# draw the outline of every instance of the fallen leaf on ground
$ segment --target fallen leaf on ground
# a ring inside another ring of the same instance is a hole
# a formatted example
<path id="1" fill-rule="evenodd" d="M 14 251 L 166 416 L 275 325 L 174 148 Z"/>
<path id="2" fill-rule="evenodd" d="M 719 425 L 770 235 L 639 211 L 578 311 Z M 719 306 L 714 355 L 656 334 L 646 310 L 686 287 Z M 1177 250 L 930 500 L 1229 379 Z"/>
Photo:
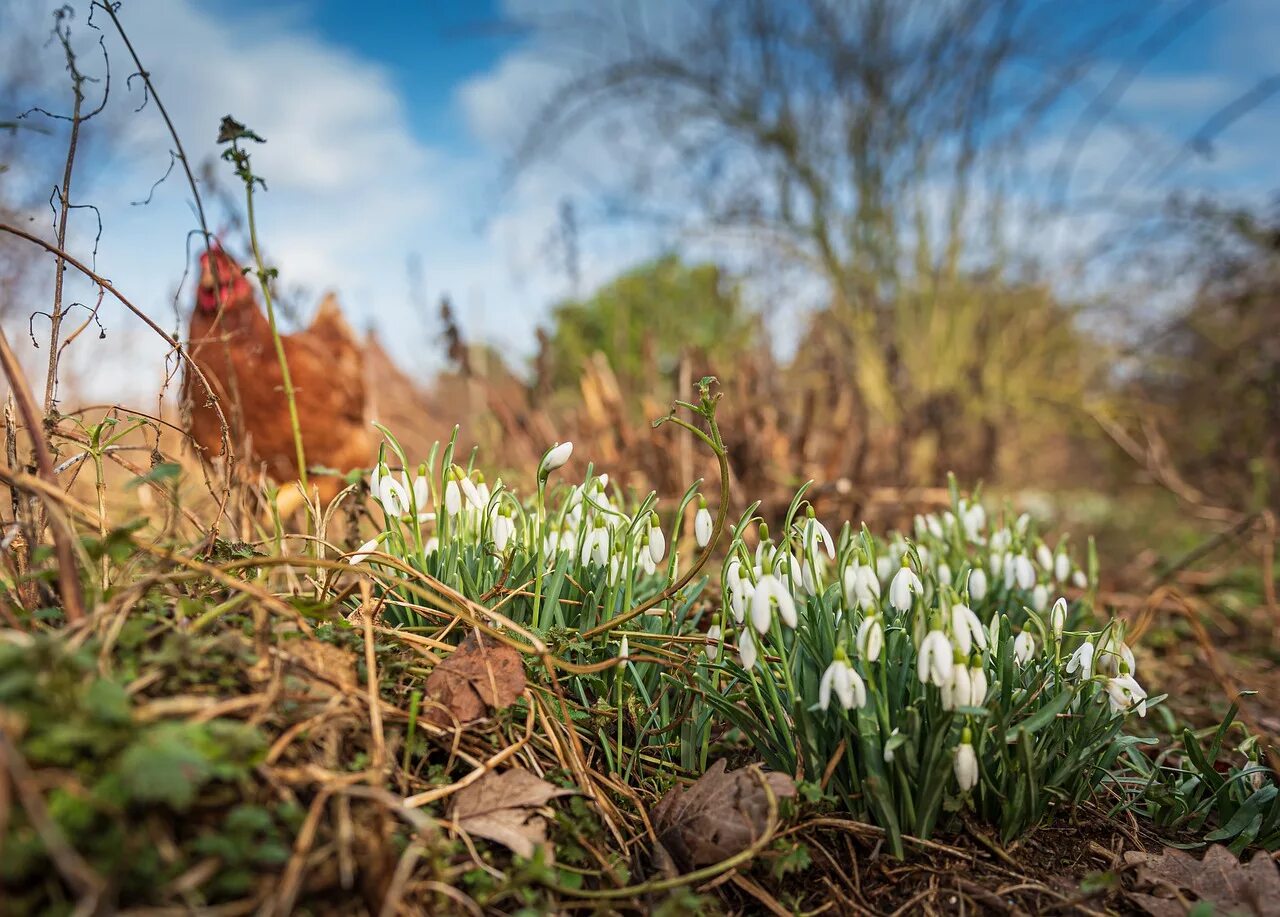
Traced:
<path id="1" fill-rule="evenodd" d="M 536 846 L 546 842 L 546 821 L 539 811 L 551 798 L 574 794 L 574 790 L 557 787 L 546 782 L 527 770 L 516 768 L 500 773 L 491 773 L 456 794 L 451 813 L 455 823 L 464 831 L 502 844 L 521 856 L 532 857 Z"/>
<path id="2" fill-rule="evenodd" d="M 349 651 L 321 641 L 308 639 L 290 642 L 286 647 L 288 661 L 312 676 L 318 676 L 348 692 L 357 686 L 357 674 L 355 656 Z M 332 687 L 316 685 L 332 692 Z M 314 677 L 306 680 L 314 682 Z"/>
<path id="3" fill-rule="evenodd" d="M 455 721 L 464 724 L 483 718 L 491 711 L 507 707 L 521 695 L 525 687 L 525 676 L 521 656 L 516 650 L 491 638 L 482 637 L 478 632 L 472 632 L 447 659 L 438 664 L 426 680 L 426 695 L 437 703 L 427 706 L 424 718 L 437 726 L 450 726 Z"/>
<path id="4" fill-rule="evenodd" d="M 768 798 L 759 776 L 762 772 L 755 766 L 727 772 L 725 760 L 721 759 L 687 789 L 677 784 L 666 794 L 652 813 L 653 824 L 660 843 L 675 861 L 686 869 L 717 863 L 748 848 L 762 836 L 768 824 Z M 762 773 L 775 798 L 793 797 L 796 792 L 793 780 L 781 773 Z"/>
<path id="5" fill-rule="evenodd" d="M 1129 892 L 1130 900 L 1154 917 L 1183 917 L 1188 910 L 1178 899 L 1178 895 L 1188 901 L 1198 900 L 1212 904 L 1215 913 L 1263 915 L 1274 914 L 1280 897 L 1280 870 L 1268 854 L 1259 851 L 1246 866 L 1223 845 L 1214 845 L 1208 849 L 1202 861 L 1177 848 L 1166 848 L 1162 854 L 1154 855 L 1139 851 L 1128 851 L 1125 855 L 1126 862 L 1137 867 L 1137 885 L 1153 893 Z"/>

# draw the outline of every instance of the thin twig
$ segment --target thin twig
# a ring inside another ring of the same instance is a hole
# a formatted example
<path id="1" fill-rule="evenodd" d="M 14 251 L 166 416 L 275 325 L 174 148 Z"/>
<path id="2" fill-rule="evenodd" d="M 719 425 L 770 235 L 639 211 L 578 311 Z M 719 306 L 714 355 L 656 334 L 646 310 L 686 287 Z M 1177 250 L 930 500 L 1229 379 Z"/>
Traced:
<path id="1" fill-rule="evenodd" d="M 52 487 L 57 485 L 51 453 L 44 437 L 34 400 L 4 331 L 0 327 L 0 360 L 31 440 L 40 477 Z M 65 526 L 61 524 L 55 526 L 52 533 L 58 566 L 57 576 L 64 610 L 68 623 L 76 623 L 84 619 L 84 608 L 74 551 L 75 532 L 68 521 Z"/>

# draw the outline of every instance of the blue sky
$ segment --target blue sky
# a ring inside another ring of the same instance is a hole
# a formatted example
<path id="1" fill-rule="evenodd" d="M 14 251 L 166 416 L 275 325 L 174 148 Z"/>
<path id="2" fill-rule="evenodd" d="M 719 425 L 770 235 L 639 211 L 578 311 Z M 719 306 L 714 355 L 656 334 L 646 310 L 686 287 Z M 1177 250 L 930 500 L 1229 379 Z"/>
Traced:
<path id="1" fill-rule="evenodd" d="M 286 284 L 307 288 L 306 309 L 324 288 L 334 287 L 357 326 L 376 327 L 399 361 L 424 376 L 440 365 L 433 306 L 442 292 L 451 294 L 468 333 L 492 342 L 519 362 L 533 349 L 533 329 L 569 286 L 552 247 L 561 200 L 587 201 L 580 175 L 609 176 L 613 163 L 588 141 L 575 149 L 576 161 L 505 180 L 503 167 L 526 118 L 560 73 L 548 38 L 529 25 L 528 10 L 547 7 L 531 0 L 385 2 L 205 0 L 125 0 L 120 13 L 196 161 L 217 155 L 213 137 L 219 116 L 233 112 L 269 140 L 254 156 L 271 189 L 259 199 L 261 229 Z M 1076 170 L 1071 196 L 1085 198 L 1105 187 L 1111 175 L 1146 176 L 1160 157 L 1132 152 L 1131 137 L 1145 137 L 1165 156 L 1218 107 L 1280 68 L 1280 3 L 1269 0 L 1220 0 L 1134 77 L 1117 109 L 1118 121 L 1095 132 Z M 133 207 L 168 164 L 168 143 L 153 109 L 131 114 L 141 97 L 123 89 L 123 51 L 111 40 L 120 121 L 82 166 L 78 198 L 99 205 L 105 226 L 98 264 L 165 326 L 181 330 L 191 290 L 178 290 L 185 258 L 185 233 L 192 225 L 186 188 L 175 179 L 160 186 L 150 207 Z M 1216 190 L 1258 203 L 1277 188 L 1272 151 L 1280 140 L 1280 99 L 1274 97 L 1222 135 L 1211 159 L 1194 158 L 1162 182 L 1125 181 L 1122 194 L 1148 200 L 1175 188 Z M 112 345 L 78 344 L 73 359 L 87 383 L 153 390 L 164 372 L 163 354 L 121 310 L 108 307 L 103 314 Z M 583 280 L 587 287 L 677 241 L 649 226 L 592 226 L 582 237 Z M 1148 3 L 1152 26 L 1184 6 L 1167 0 L 1090 0 L 1072 7 L 1067 27 L 1084 30 L 1123 3 Z M 0 0 L 0 52 L 6 31 L 46 31 L 48 1 Z M 1052 163 L 1072 119 L 1059 117 L 1031 152 L 1045 169 Z M 1130 46 L 1104 46 L 1093 90 L 1133 58 Z M 1093 218 L 1060 227 L 1063 249 L 1100 231 Z M 72 246 L 86 252 L 94 228 L 80 218 Z M 407 261 L 419 258 L 426 284 L 411 292 Z M 55 49 L 45 53 L 50 87 L 61 79 Z M 31 179 L 51 186 L 61 166 L 55 160 Z M 558 7 L 591 0 L 553 0 Z M 48 229 L 47 210 L 35 222 Z"/>

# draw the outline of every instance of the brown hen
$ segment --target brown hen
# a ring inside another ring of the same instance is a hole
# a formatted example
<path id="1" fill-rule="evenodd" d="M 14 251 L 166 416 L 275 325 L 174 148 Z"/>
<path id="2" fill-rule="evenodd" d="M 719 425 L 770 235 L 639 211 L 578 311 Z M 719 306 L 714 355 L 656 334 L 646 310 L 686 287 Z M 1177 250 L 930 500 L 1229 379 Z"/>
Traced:
<path id="1" fill-rule="evenodd" d="M 267 319 L 243 270 L 225 251 L 215 247 L 201 256 L 201 273 L 190 328 L 189 354 L 212 386 L 228 423 L 233 450 L 247 466 L 260 466 L 270 478 L 282 485 L 299 480 L 294 441 L 280 367 Z M 367 419 L 363 348 L 344 319 L 333 294 L 325 295 L 309 328 L 281 337 L 292 380 L 308 469 L 322 468 L 343 473 L 370 464 L 374 446 Z M 183 383 L 183 399 L 190 412 L 190 434 L 203 460 L 210 461 L 223 455 L 222 425 L 202 382 L 188 370 Z M 342 479 L 334 474 L 315 474 L 308 480 L 326 503 L 341 489 Z M 281 513 L 297 506 L 296 487 L 281 492 Z"/>

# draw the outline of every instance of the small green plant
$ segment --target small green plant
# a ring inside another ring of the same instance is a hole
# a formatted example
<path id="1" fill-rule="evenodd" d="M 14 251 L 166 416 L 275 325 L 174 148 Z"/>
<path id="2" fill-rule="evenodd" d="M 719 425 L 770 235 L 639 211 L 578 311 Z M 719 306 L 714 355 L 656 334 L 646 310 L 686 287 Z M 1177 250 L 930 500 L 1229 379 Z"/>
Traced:
<path id="1" fill-rule="evenodd" d="M 1158 828 L 1171 832 L 1184 832 L 1202 839 L 1206 843 L 1224 843 L 1237 855 L 1254 846 L 1267 850 L 1280 849 L 1280 793 L 1271 770 L 1265 765 L 1257 737 L 1246 733 L 1231 755 L 1226 741 L 1236 723 L 1238 705 L 1233 704 L 1220 725 L 1198 732 L 1183 728 L 1180 743 L 1169 746 L 1154 760 L 1132 749 L 1126 756 L 1134 772 L 1132 808 L 1146 815 Z"/>

